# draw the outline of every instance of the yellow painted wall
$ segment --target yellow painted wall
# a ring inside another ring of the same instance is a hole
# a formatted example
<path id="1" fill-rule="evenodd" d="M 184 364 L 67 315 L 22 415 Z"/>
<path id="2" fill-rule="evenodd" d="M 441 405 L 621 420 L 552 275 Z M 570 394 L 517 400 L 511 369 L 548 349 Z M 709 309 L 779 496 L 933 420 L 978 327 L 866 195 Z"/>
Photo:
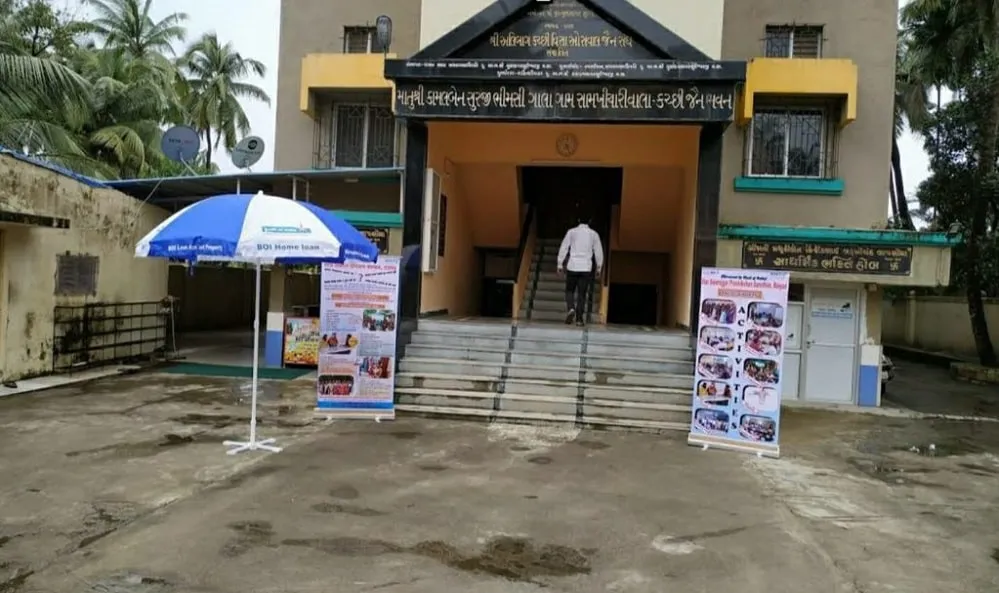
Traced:
<path id="1" fill-rule="evenodd" d="M 622 201 L 613 222 L 611 250 L 641 253 L 673 254 L 668 275 L 663 272 L 664 264 L 659 259 L 650 274 L 678 279 L 665 299 L 670 304 L 661 317 L 669 324 L 686 319 L 689 302 L 691 260 L 693 252 L 693 223 L 699 126 L 667 126 L 435 122 L 430 124 L 429 150 L 431 166 L 441 173 L 445 192 L 449 196 L 448 229 L 468 238 L 467 248 L 517 248 L 523 212 L 518 184 L 518 166 L 618 166 L 623 168 Z M 456 303 L 457 296 L 445 296 L 437 286 L 424 294 L 422 311 L 459 310 L 439 303 Z M 556 149 L 558 137 L 568 134 L 576 136 L 576 153 L 562 156 Z M 449 282 L 451 272 L 442 272 L 432 283 Z M 448 256 L 452 247 L 451 238 L 447 238 Z M 454 245 L 465 245 L 462 237 Z M 661 279 L 653 283 L 666 285 Z"/>
<path id="2" fill-rule="evenodd" d="M 699 0 L 695 10 L 691 9 L 691 4 L 683 0 L 629 0 L 632 4 L 714 59 L 719 59 L 721 54 L 724 0 Z M 425 47 L 490 5 L 494 0 L 422 0 L 420 47 Z"/>
<path id="3" fill-rule="evenodd" d="M 50 372 L 52 367 L 54 306 L 147 301 L 157 301 L 167 296 L 167 264 L 165 260 L 134 258 L 135 242 L 167 217 L 167 212 L 110 189 L 90 187 L 64 175 L 0 154 L 0 209 L 70 219 L 72 227 L 67 230 L 45 229 L 30 226 L 2 225 L 0 232 L 0 317 L 0 357 L 4 380 L 11 380 Z M 98 295 L 90 297 L 55 297 L 56 255 L 67 253 L 99 256 Z"/>
<path id="4" fill-rule="evenodd" d="M 384 78 L 384 66 L 385 58 L 396 58 L 395 54 L 384 55 L 379 53 L 363 54 L 322 53 L 305 55 L 302 59 L 301 68 L 301 82 L 299 96 L 299 110 L 314 116 L 314 92 L 324 90 L 392 90 L 393 84 Z"/>
<path id="5" fill-rule="evenodd" d="M 470 202 L 472 198 L 461 191 L 460 168 L 454 164 L 446 165 L 446 155 L 434 139 L 434 131 L 430 130 L 428 166 L 440 174 L 442 193 L 448 196 L 446 218 L 445 253 L 438 263 L 438 270 L 434 273 L 424 274 L 422 284 L 421 312 L 435 312 L 445 310 L 451 315 L 469 315 L 477 313 L 481 280 L 477 254 L 473 242 L 473 229 L 470 213 Z"/>

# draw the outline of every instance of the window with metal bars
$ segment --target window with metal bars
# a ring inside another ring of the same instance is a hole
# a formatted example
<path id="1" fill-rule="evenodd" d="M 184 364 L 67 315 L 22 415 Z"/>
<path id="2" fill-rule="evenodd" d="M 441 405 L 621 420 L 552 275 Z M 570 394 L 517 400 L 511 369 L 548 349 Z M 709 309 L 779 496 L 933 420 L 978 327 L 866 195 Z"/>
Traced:
<path id="1" fill-rule="evenodd" d="M 375 27 L 365 26 L 351 26 L 344 28 L 343 45 L 343 52 L 348 54 L 369 53 L 377 51 L 376 42 Z"/>
<path id="2" fill-rule="evenodd" d="M 378 168 L 395 166 L 395 152 L 396 124 L 391 108 L 387 105 L 355 104 L 337 104 L 333 106 L 332 131 L 332 167 Z"/>
<path id="3" fill-rule="evenodd" d="M 777 108 L 769 107 L 755 110 L 749 131 L 747 167 L 746 174 L 750 176 L 777 177 L 822 178 L 827 174 L 826 130 L 828 121 L 823 108 Z"/>
<path id="4" fill-rule="evenodd" d="M 822 49 L 823 27 L 819 26 L 775 25 L 766 26 L 764 42 L 764 57 L 785 58 L 820 58 Z"/>

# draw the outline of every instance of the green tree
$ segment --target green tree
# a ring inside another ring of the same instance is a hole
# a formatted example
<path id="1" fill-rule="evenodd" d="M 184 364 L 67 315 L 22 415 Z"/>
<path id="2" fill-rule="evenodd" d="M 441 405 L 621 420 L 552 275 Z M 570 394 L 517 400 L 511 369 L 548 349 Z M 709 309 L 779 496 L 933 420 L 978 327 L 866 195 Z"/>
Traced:
<path id="1" fill-rule="evenodd" d="M 921 54 L 910 51 L 908 39 L 904 31 L 899 31 L 897 44 L 894 107 L 894 131 L 892 139 L 890 193 L 893 218 L 905 229 L 914 230 L 915 226 L 912 219 L 905 190 L 901 166 L 901 156 L 897 141 L 907 128 L 918 133 L 923 132 L 929 115 L 928 104 L 928 85 L 923 78 L 922 65 L 916 60 Z"/>
<path id="2" fill-rule="evenodd" d="M 42 0 L 1 0 L 0 5 L 0 85 L 0 144 L 73 167 L 86 169 L 88 165 L 85 153 L 62 123 L 61 116 L 67 113 L 80 113 L 85 111 L 91 89 L 84 78 L 64 63 L 57 51 L 75 47 L 71 41 L 82 26 L 72 21 Z"/>
<path id="3" fill-rule="evenodd" d="M 995 198 L 999 125 L 999 3 L 985 0 L 913 0 L 903 11 L 903 24 L 918 50 L 926 55 L 946 56 L 950 65 L 941 66 L 940 81 L 980 108 L 981 117 L 970 140 L 973 152 L 974 176 L 964 231 L 965 286 L 972 329 L 981 365 L 999 366 L 999 360 L 993 347 L 985 315 L 983 297 L 983 269 L 986 246 L 988 242 L 988 215 Z"/>
<path id="4" fill-rule="evenodd" d="M 250 124 L 241 104 L 240 99 L 258 100 L 270 105 L 271 99 L 263 89 L 245 80 L 250 77 L 263 77 L 266 73 L 266 68 L 262 62 L 242 55 L 229 43 L 222 44 L 215 33 L 208 33 L 192 44 L 178 63 L 184 75 L 184 105 L 193 125 L 204 137 L 207 149 L 206 163 L 212 165 L 213 152 L 217 152 L 220 146 L 232 151 L 240 137 L 250 133 Z"/>

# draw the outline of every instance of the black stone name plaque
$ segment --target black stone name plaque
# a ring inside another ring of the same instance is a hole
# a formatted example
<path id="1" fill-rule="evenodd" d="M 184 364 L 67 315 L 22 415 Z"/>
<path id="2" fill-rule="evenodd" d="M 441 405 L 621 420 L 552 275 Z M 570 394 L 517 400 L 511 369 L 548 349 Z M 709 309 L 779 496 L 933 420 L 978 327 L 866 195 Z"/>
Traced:
<path id="1" fill-rule="evenodd" d="M 396 115 L 400 117 L 431 118 L 470 118 L 537 120 L 581 120 L 727 122 L 733 118 L 735 99 L 733 85 L 653 84 L 573 84 L 564 82 L 511 84 L 469 83 L 452 84 L 431 82 L 421 83 L 399 81 L 396 86 L 395 101 Z"/>
<path id="2" fill-rule="evenodd" d="M 609 59 L 649 59 L 659 57 L 652 51 L 577 0 L 553 0 L 549 2 L 539 2 L 508 24 L 489 34 L 462 52 L 456 57 L 469 58 L 574 59 L 594 60 Z"/>
<path id="3" fill-rule="evenodd" d="M 743 243 L 742 258 L 742 268 L 824 273 L 859 274 L 893 276 L 906 276 L 911 273 L 913 252 L 912 246 L 889 246 L 780 242 L 754 242 L 748 241 Z"/>
<path id="4" fill-rule="evenodd" d="M 445 79 L 450 81 L 465 80 L 526 81 L 545 80 L 571 82 L 575 80 L 582 81 L 643 81 L 658 82 L 683 81 L 716 82 L 745 80 L 746 62 L 726 61 L 694 62 L 670 60 L 607 60 L 597 61 L 551 60 L 444 59 L 440 60 L 389 60 L 386 65 L 386 76 L 392 79 Z"/>

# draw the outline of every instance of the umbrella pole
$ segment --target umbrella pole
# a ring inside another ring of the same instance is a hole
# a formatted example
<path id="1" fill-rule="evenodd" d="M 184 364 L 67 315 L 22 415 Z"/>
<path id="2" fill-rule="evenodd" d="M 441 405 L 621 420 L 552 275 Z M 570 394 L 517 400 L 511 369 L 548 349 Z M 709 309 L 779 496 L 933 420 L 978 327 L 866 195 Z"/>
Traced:
<path id="1" fill-rule="evenodd" d="M 274 445 L 276 439 L 272 438 L 257 441 L 256 436 L 257 412 L 260 326 L 261 290 L 261 264 L 258 260 L 256 264 L 254 322 L 252 377 L 250 427 L 250 436 L 248 442 L 225 441 L 224 446 L 231 447 L 227 454 L 232 455 L 245 451 L 262 450 L 273 452 L 281 452 L 281 448 Z"/>

